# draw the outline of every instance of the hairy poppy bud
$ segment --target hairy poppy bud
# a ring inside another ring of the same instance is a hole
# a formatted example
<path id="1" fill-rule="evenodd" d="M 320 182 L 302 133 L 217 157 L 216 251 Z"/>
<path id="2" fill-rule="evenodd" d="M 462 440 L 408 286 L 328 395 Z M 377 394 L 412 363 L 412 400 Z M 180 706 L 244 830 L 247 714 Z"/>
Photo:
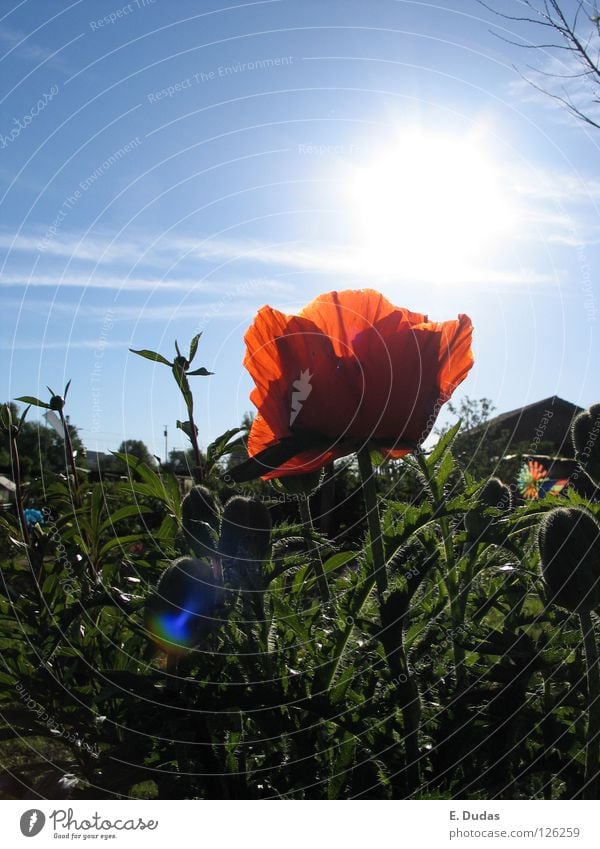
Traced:
<path id="1" fill-rule="evenodd" d="M 510 510 L 512 503 L 512 498 L 510 488 L 497 477 L 493 477 L 488 480 L 480 492 L 478 498 L 481 503 L 487 506 L 503 510 Z"/>
<path id="2" fill-rule="evenodd" d="M 543 575 L 551 601 L 571 611 L 588 611 L 600 604 L 600 526 L 591 514 L 579 508 L 556 508 L 549 512 L 542 521 L 538 534 L 538 541 Z"/>
<path id="3" fill-rule="evenodd" d="M 248 559 L 263 561 L 268 557 L 270 549 L 271 531 L 272 526 L 269 511 L 263 503 L 257 500 L 240 496 L 234 496 L 227 503 L 224 509 L 219 547 L 220 552 L 226 557 L 241 557 Z"/>
<path id="4" fill-rule="evenodd" d="M 477 495 L 477 505 L 465 514 L 465 526 L 470 536 L 478 538 L 487 530 L 494 520 L 484 514 L 484 507 L 490 507 L 507 511 L 511 509 L 512 499 L 510 488 L 498 478 L 494 477 L 488 480 Z"/>
<path id="5" fill-rule="evenodd" d="M 171 563 L 162 576 L 155 591 L 146 605 L 145 623 L 152 640 L 164 650 L 170 653 L 177 653 L 197 646 L 219 623 L 213 616 L 223 600 L 223 591 L 220 579 L 220 568 L 213 562 L 185 557 L 181 557 Z"/>
<path id="6" fill-rule="evenodd" d="M 61 396 L 57 395 L 53 395 L 50 400 L 49 405 L 51 410 L 59 412 L 64 408 L 64 400 Z"/>
<path id="7" fill-rule="evenodd" d="M 182 521 L 184 534 L 188 544 L 197 555 L 201 556 L 214 555 L 216 546 L 216 537 L 218 533 L 220 521 L 220 506 L 218 500 L 206 487 L 198 485 L 193 487 L 182 501 Z"/>
<path id="8" fill-rule="evenodd" d="M 594 404 L 589 409 L 579 414 L 574 420 L 572 426 L 572 440 L 575 448 L 576 458 L 583 469 L 596 484 L 600 485 L 600 404 Z"/>

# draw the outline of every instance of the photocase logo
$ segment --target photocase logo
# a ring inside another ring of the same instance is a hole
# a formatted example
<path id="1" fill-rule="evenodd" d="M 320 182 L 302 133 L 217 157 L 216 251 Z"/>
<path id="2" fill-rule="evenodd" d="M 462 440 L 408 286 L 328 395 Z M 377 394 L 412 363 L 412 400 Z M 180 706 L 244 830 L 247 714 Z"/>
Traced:
<path id="1" fill-rule="evenodd" d="M 312 376 L 308 369 L 300 372 L 300 377 L 292 383 L 294 390 L 292 394 L 291 404 L 290 427 L 291 427 L 302 408 L 303 402 L 307 400 L 312 390 L 312 386 L 310 383 Z"/>
<path id="2" fill-rule="evenodd" d="M 20 828 L 23 835 L 27 837 L 33 837 L 39 834 L 45 825 L 45 815 L 40 809 L 30 809 L 23 813 L 20 820 Z"/>

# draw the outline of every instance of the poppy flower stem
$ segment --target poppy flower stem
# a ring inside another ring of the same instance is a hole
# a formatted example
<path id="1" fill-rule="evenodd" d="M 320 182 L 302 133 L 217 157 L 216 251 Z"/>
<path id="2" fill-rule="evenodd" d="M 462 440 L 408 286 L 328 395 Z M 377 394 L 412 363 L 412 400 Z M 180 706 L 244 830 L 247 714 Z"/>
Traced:
<path id="1" fill-rule="evenodd" d="M 600 769 L 600 672 L 598 650 L 594 633 L 594 627 L 590 612 L 586 610 L 580 612 L 579 616 L 585 651 L 588 691 L 588 719 L 584 781 L 585 786 L 583 793 L 584 798 L 592 800 L 597 798 Z"/>
<path id="2" fill-rule="evenodd" d="M 388 586 L 382 535 L 373 468 L 368 446 L 363 446 L 357 453 L 358 462 L 367 512 L 367 519 L 370 538 L 374 576 L 380 604 L 382 604 L 384 594 L 387 590 Z"/>
<path id="3" fill-rule="evenodd" d="M 420 770 L 419 735 L 421 707 L 418 689 L 411 675 L 405 651 L 402 627 L 397 627 L 398 617 L 390 603 L 393 593 L 386 599 L 388 586 L 385 557 L 374 474 L 369 449 L 365 446 L 357 452 L 358 461 L 366 507 L 373 565 L 373 579 L 376 584 L 382 630 L 380 637 L 383 643 L 392 679 L 397 682 L 401 696 L 401 708 L 404 726 L 406 754 L 406 775 L 409 795 L 416 793 L 420 785 Z"/>
<path id="4" fill-rule="evenodd" d="M 452 623 L 452 645 L 454 661 L 456 683 L 458 688 L 463 689 L 467 685 L 465 659 L 465 653 L 460 641 L 460 635 L 462 631 L 466 599 L 462 593 L 454 549 L 453 535 L 446 516 L 440 514 L 439 525 L 443 546 L 446 569 L 443 578 L 448 596 Z M 436 513 L 443 514 L 445 506 L 444 497 L 436 479 L 434 470 L 430 468 L 422 451 L 418 450 L 414 453 L 420 470 L 424 478 L 430 494 L 430 500 Z"/>
<path id="5" fill-rule="evenodd" d="M 302 525 L 304 540 L 310 554 L 314 569 L 316 573 L 317 581 L 322 601 L 326 603 L 330 601 L 330 592 L 326 576 L 324 571 L 320 553 L 313 537 L 314 528 L 311 515 L 308 495 L 302 495 L 299 500 L 299 508 Z"/>

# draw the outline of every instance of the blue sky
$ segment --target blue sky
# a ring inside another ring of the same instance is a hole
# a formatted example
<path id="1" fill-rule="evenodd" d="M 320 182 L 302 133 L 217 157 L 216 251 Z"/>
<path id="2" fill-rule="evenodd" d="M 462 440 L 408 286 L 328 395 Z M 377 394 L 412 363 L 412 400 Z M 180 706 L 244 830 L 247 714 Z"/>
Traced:
<path id="1" fill-rule="evenodd" d="M 466 311 L 474 322 L 476 366 L 457 394 L 491 397 L 500 412 L 555 394 L 585 406 L 599 399 L 598 375 L 599 132 L 574 121 L 555 103 L 524 82 L 513 67 L 535 63 L 537 72 L 558 69 L 552 56 L 518 49 L 491 34 L 491 28 L 513 39 L 536 34 L 497 18 L 473 0 L 432 4 L 397 0 L 273 0 L 251 3 L 85 0 L 0 2 L 1 91 L 0 172 L 1 398 L 40 393 L 73 380 L 68 410 L 89 449 L 115 449 L 123 438 L 141 438 L 159 455 L 163 453 L 163 425 L 169 424 L 170 448 L 186 445 L 174 422 L 185 416 L 168 370 L 130 355 L 128 348 L 153 348 L 167 355 L 202 329 L 198 363 L 216 373 L 194 383 L 201 444 L 238 422 L 249 404 L 250 381 L 242 366 L 244 330 L 264 302 L 291 312 L 324 290 L 373 286 L 397 303 L 441 321 Z M 514 14 L 520 8 L 509 0 L 501 8 Z M 453 172 L 465 190 L 452 189 Z M 585 105 L 586 91 L 574 92 Z"/>

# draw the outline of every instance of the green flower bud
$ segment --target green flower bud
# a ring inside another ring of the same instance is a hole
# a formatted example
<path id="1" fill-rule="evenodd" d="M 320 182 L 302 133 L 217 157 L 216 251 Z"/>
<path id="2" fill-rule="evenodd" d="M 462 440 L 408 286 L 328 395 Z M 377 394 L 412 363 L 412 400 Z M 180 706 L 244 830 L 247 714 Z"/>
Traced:
<path id="1" fill-rule="evenodd" d="M 588 611 L 600 605 L 600 525 L 590 513 L 578 508 L 556 508 L 547 513 L 539 527 L 538 540 L 543 575 L 550 600 L 572 612 Z"/>
<path id="2" fill-rule="evenodd" d="M 481 503 L 487 506 L 503 510 L 510 510 L 512 505 L 512 495 L 509 487 L 498 478 L 494 477 L 488 480 L 480 492 L 478 498 Z"/>
<path id="3" fill-rule="evenodd" d="M 163 574 L 154 592 L 147 602 L 145 610 L 145 624 L 153 641 L 168 653 L 177 653 L 196 647 L 219 624 L 214 615 L 223 602 L 223 590 L 220 578 L 220 570 L 216 563 L 187 557 L 182 557 L 172 562 Z"/>
<path id="4" fill-rule="evenodd" d="M 272 524 L 269 512 L 266 506 L 260 501 L 240 496 L 234 496 L 226 504 L 223 515 L 219 548 L 220 552 L 226 557 L 241 557 L 248 559 L 263 561 L 269 556 Z"/>
<path id="5" fill-rule="evenodd" d="M 61 396 L 57 395 L 53 395 L 50 400 L 49 405 L 51 410 L 59 412 L 64 408 L 64 400 Z"/>
<path id="6" fill-rule="evenodd" d="M 220 505 L 216 497 L 205 486 L 197 485 L 192 488 L 182 501 L 182 521 L 184 534 L 188 544 L 197 556 L 210 556 L 215 554 L 217 536 L 220 523 Z"/>
<path id="7" fill-rule="evenodd" d="M 465 514 L 465 526 L 469 535 L 474 538 L 478 538 L 486 532 L 495 519 L 485 515 L 484 507 L 496 508 L 508 512 L 512 506 L 512 495 L 509 487 L 498 478 L 494 477 L 489 479 L 482 488 L 477 497 L 477 505 Z"/>
<path id="8" fill-rule="evenodd" d="M 582 468 L 596 484 L 600 485 L 600 404 L 594 404 L 589 409 L 579 414 L 574 420 L 572 426 L 572 438 L 576 458 Z"/>

